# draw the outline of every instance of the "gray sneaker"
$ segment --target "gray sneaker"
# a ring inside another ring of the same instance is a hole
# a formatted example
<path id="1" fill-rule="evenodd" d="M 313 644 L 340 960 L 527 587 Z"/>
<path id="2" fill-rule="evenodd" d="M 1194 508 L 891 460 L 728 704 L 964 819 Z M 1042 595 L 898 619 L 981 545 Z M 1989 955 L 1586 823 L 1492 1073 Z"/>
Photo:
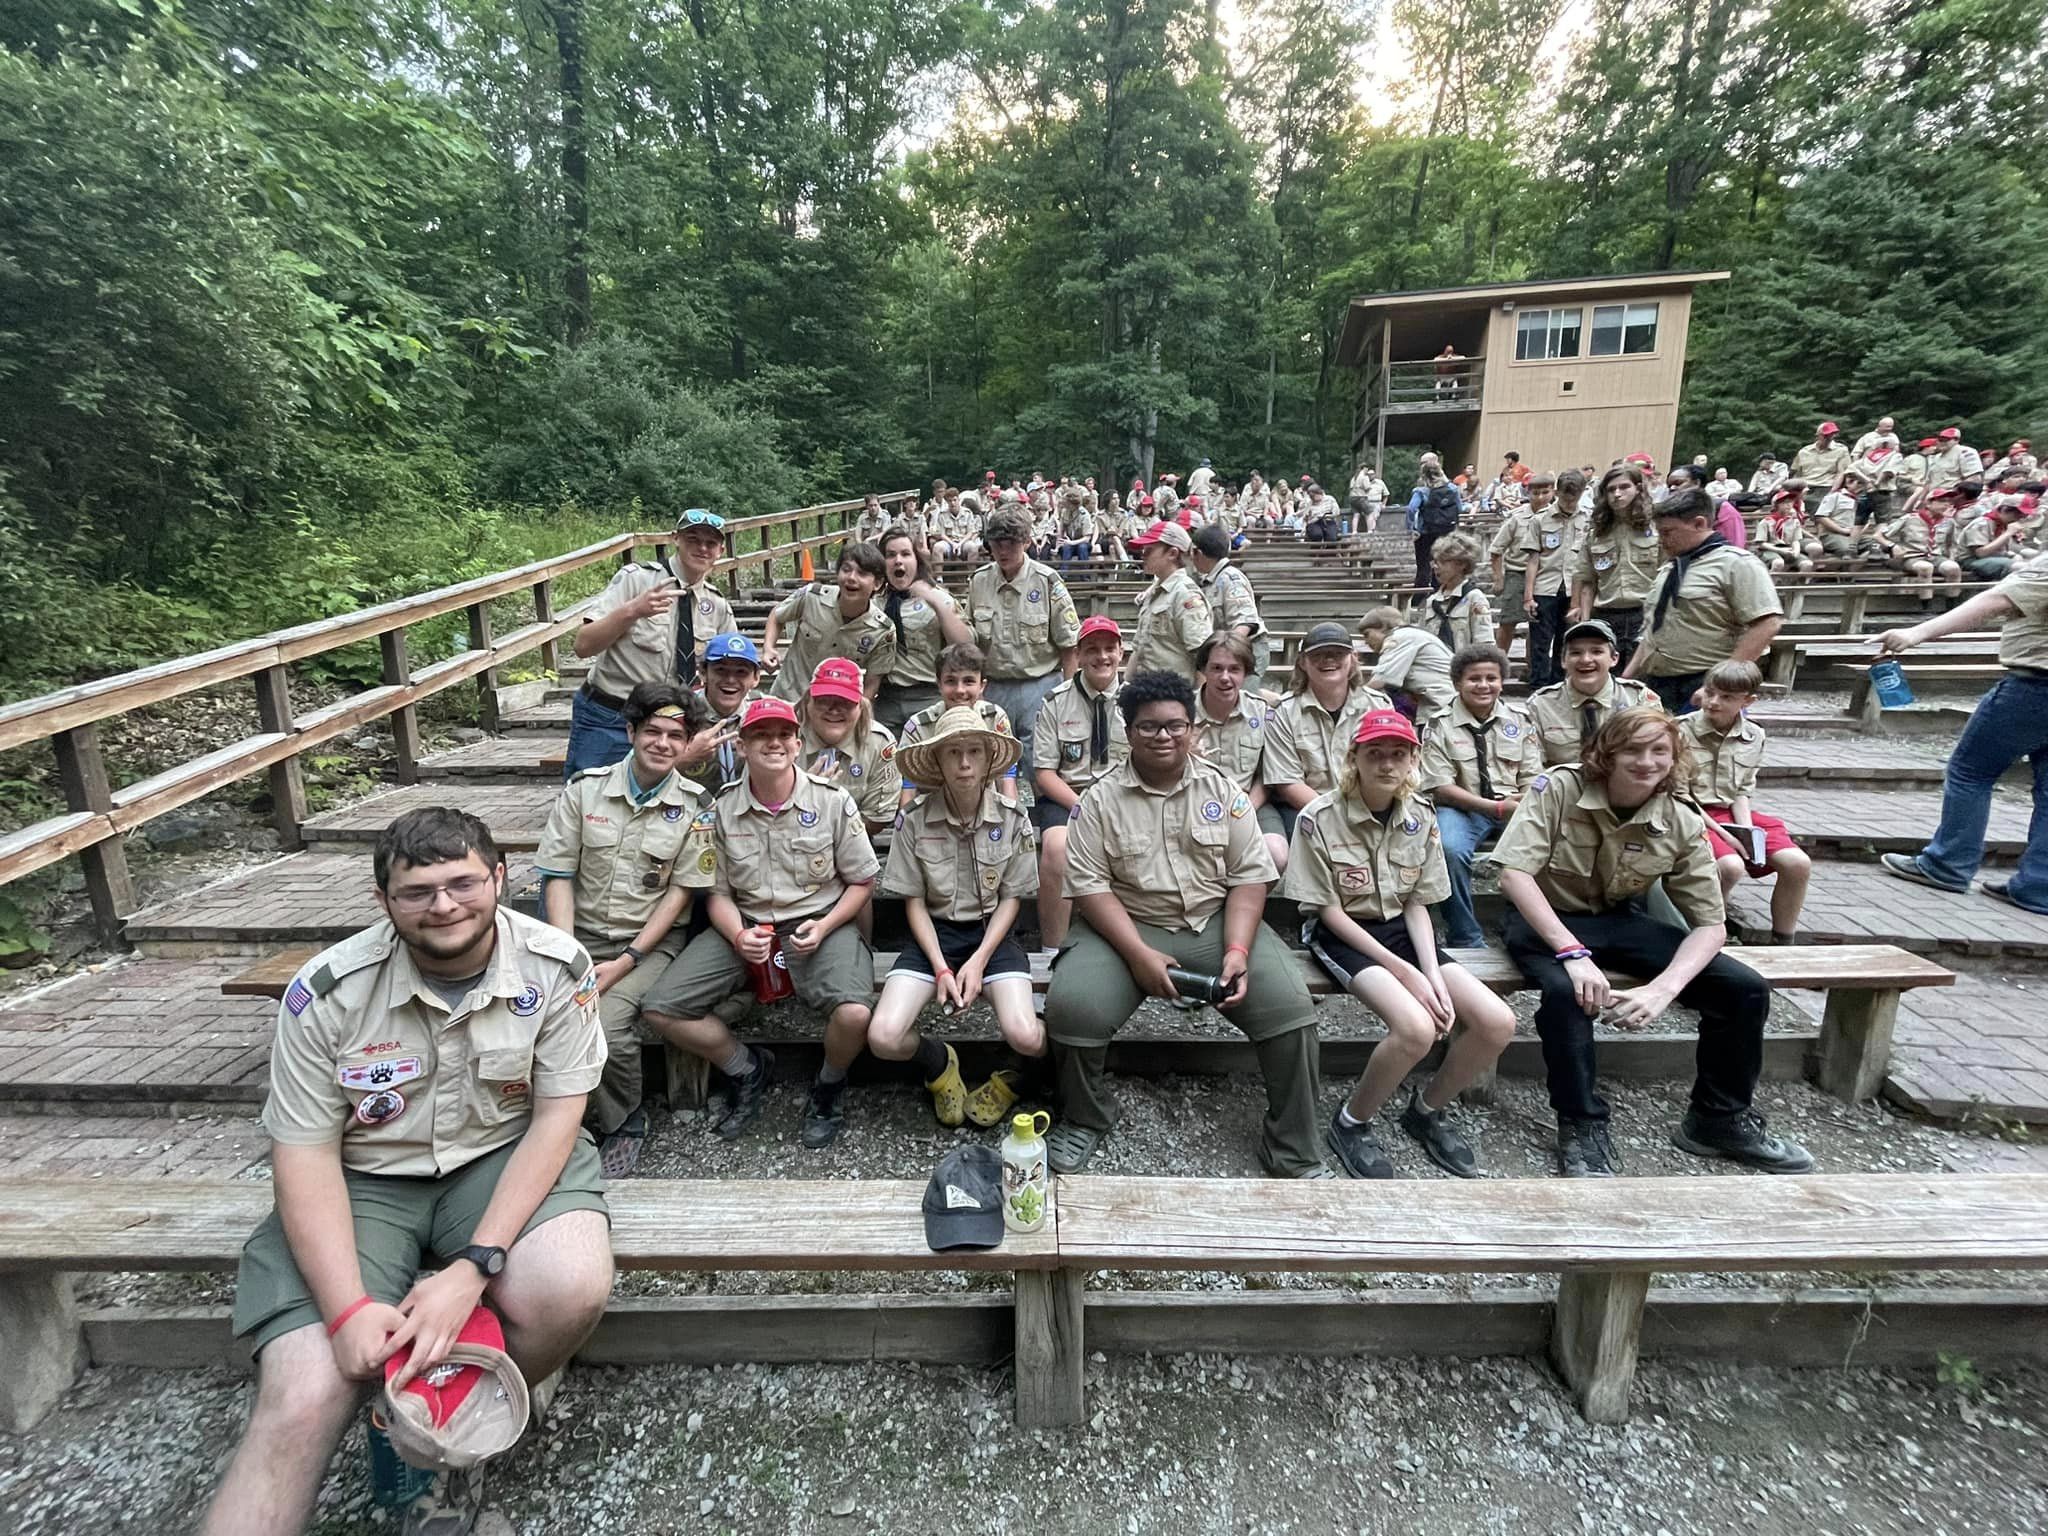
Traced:
<path id="1" fill-rule="evenodd" d="M 1920 864 L 1917 856 L 1901 853 L 1885 853 L 1880 858 L 1881 867 L 1888 873 L 1896 877 L 1934 889 L 1960 894 L 1967 888 L 1944 884 L 1928 874 Z"/>
<path id="2" fill-rule="evenodd" d="M 1054 1173 L 1073 1174 L 1083 1171 L 1107 1137 L 1105 1132 L 1063 1121 L 1053 1126 L 1046 1136 L 1049 1164 Z"/>
<path id="3" fill-rule="evenodd" d="M 1607 1122 L 1601 1121 L 1564 1119 L 1559 1120 L 1558 1143 L 1560 1171 L 1564 1177 L 1614 1177 L 1616 1162 Z"/>
<path id="4" fill-rule="evenodd" d="M 1675 1147 L 1697 1156 L 1730 1160 L 1771 1173 L 1796 1174 L 1810 1172 L 1814 1165 L 1812 1154 L 1799 1143 L 1769 1133 L 1763 1115 L 1751 1109 L 1721 1120 L 1709 1120 L 1690 1109 L 1670 1137 Z"/>
<path id="5" fill-rule="evenodd" d="M 1412 1090 L 1410 1100 L 1400 1119 L 1401 1129 L 1420 1145 L 1433 1164 L 1458 1178 L 1478 1178 L 1480 1171 L 1476 1155 L 1468 1142 L 1451 1124 L 1446 1111 L 1431 1111 L 1422 1102 L 1421 1089 Z"/>
<path id="6" fill-rule="evenodd" d="M 482 1467 L 438 1474 L 431 1486 L 406 1508 L 402 1536 L 467 1536 L 476 1524 L 483 1505 Z"/>

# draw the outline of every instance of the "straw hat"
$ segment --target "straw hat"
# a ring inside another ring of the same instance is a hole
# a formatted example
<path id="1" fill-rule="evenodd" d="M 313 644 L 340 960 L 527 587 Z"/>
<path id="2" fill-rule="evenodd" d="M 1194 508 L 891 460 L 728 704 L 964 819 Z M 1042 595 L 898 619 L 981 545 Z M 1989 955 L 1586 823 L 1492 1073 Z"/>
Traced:
<path id="1" fill-rule="evenodd" d="M 931 729 L 897 750 L 896 761 L 903 778 L 920 788 L 933 789 L 942 786 L 943 778 L 939 748 L 947 741 L 970 737 L 980 741 L 988 748 L 990 763 L 988 778 L 992 781 L 1006 774 L 1021 759 L 1021 745 L 1015 737 L 987 726 L 978 711 L 970 706 L 959 706 L 946 710 Z"/>

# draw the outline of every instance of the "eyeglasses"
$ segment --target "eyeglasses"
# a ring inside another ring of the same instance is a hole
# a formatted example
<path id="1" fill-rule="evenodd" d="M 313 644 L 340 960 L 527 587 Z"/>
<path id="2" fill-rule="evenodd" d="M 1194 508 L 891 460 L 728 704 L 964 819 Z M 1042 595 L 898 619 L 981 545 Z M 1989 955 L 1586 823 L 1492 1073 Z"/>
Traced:
<path id="1" fill-rule="evenodd" d="M 495 885 L 491 877 L 467 876 L 436 886 L 422 888 L 410 887 L 391 892 L 387 899 L 400 910 L 411 914 L 430 910 L 443 893 L 459 905 L 472 905 Z"/>
<path id="2" fill-rule="evenodd" d="M 1177 738 L 1187 735 L 1191 728 L 1191 722 L 1185 719 L 1167 721 L 1143 721 L 1132 724 L 1129 729 L 1140 736 Z"/>
<path id="3" fill-rule="evenodd" d="M 683 512 L 677 524 L 678 529 L 685 527 L 705 528 L 714 531 L 722 530 L 725 526 L 725 519 L 720 515 L 701 508 L 692 508 Z"/>

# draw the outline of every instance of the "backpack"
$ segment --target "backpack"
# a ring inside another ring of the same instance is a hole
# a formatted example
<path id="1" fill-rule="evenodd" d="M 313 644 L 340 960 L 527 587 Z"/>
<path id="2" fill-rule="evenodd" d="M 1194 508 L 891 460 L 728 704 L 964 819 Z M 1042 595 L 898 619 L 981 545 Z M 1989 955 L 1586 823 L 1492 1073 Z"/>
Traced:
<path id="1" fill-rule="evenodd" d="M 1420 512 L 1420 531 L 1426 535 L 1438 536 L 1452 532 L 1456 528 L 1462 508 L 1459 492 L 1454 485 L 1447 482 L 1426 489 Z"/>

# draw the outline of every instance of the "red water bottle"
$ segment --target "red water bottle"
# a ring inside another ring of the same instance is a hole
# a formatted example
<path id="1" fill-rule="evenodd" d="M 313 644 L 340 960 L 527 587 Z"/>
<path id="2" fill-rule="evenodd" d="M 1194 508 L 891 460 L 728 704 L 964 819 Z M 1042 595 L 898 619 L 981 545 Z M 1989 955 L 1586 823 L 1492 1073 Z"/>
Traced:
<path id="1" fill-rule="evenodd" d="M 775 1003 L 793 996 L 795 991 L 779 936 L 771 925 L 759 924 L 754 931 L 767 936 L 771 947 L 765 960 L 746 962 L 756 1000 L 764 1004 Z"/>

